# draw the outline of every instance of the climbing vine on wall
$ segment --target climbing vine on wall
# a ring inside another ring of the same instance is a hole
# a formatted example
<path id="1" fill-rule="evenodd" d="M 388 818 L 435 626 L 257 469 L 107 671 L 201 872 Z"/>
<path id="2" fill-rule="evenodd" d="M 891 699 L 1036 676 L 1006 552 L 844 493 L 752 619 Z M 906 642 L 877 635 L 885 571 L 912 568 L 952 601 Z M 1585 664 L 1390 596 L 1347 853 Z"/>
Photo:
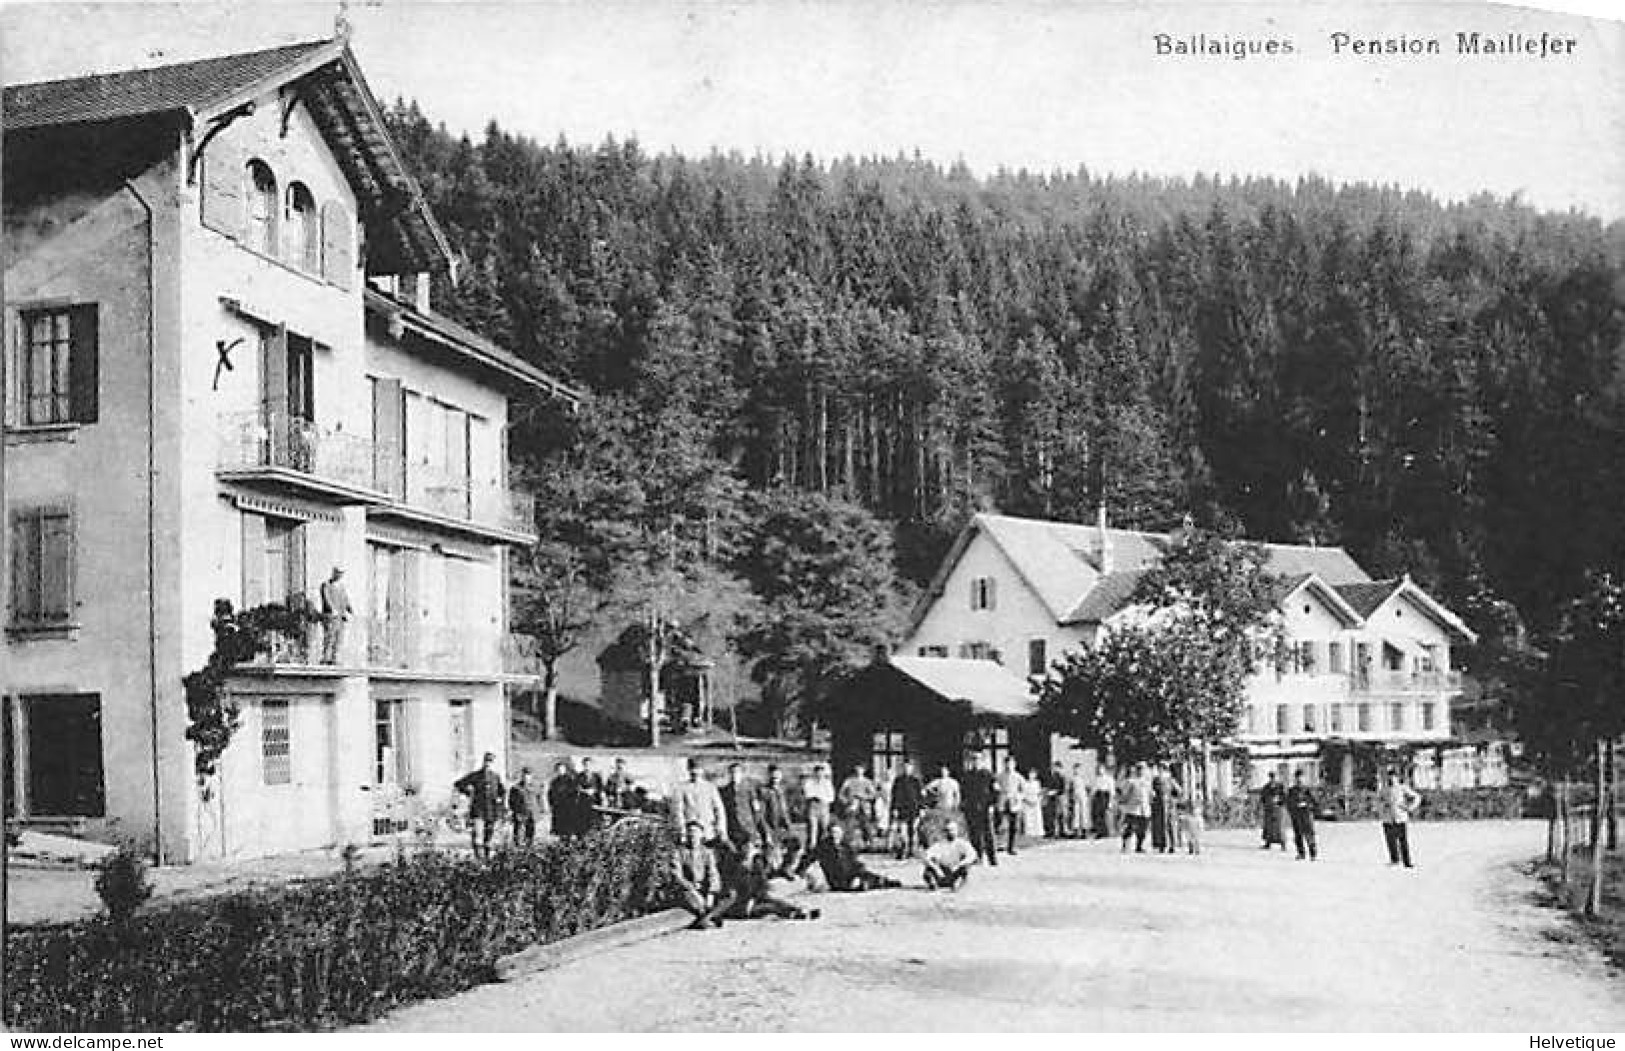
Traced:
<path id="1" fill-rule="evenodd" d="M 204 789 L 218 770 L 220 760 L 240 724 L 240 709 L 232 702 L 226 685 L 235 667 L 272 652 L 276 638 L 292 639 L 302 646 L 310 624 L 321 619 L 308 603 L 268 604 L 236 612 L 230 600 L 216 599 L 211 624 L 215 646 L 203 668 L 184 677 L 183 682 L 189 722 L 184 736 L 194 744 L 194 770 L 199 786 Z"/>

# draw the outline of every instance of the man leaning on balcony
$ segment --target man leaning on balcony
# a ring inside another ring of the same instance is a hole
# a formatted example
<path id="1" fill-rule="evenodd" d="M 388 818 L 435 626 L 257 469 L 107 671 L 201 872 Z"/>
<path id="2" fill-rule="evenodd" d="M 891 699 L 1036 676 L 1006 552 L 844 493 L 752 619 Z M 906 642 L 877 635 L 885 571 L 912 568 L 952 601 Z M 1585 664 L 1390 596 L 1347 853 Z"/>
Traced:
<path id="1" fill-rule="evenodd" d="M 322 664 L 336 665 L 344 635 L 344 625 L 351 615 L 351 604 L 342 580 L 343 568 L 335 566 L 329 579 L 320 586 L 320 597 L 322 608 L 323 640 Z"/>

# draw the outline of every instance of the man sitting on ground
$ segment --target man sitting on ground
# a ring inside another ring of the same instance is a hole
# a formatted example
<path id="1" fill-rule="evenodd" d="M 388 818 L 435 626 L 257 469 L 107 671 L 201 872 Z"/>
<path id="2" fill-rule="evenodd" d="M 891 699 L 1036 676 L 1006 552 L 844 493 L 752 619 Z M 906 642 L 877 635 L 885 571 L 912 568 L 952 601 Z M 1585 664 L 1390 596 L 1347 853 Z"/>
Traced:
<path id="1" fill-rule="evenodd" d="M 826 836 L 814 850 L 806 864 L 817 863 L 830 889 L 834 891 L 858 892 L 876 889 L 896 888 L 902 885 L 898 881 L 875 873 L 867 869 L 858 858 L 854 847 L 847 841 L 844 827 L 838 823 L 832 824 Z"/>
<path id="2" fill-rule="evenodd" d="M 735 903 L 733 893 L 724 893 L 724 886 L 715 856 L 705 839 L 706 828 L 698 821 L 689 821 L 685 826 L 686 841 L 675 852 L 672 869 L 674 880 L 678 888 L 680 905 L 696 917 L 690 929 L 705 929 L 721 926 L 721 916 Z"/>
<path id="3" fill-rule="evenodd" d="M 744 845 L 736 859 L 728 866 L 730 870 L 724 879 L 733 902 L 726 912 L 727 918 L 746 919 L 773 916 L 786 919 L 805 920 L 817 919 L 821 913 L 815 909 L 804 909 L 775 895 L 769 881 L 772 877 L 764 852 L 757 843 L 751 842 Z"/>
<path id="4" fill-rule="evenodd" d="M 942 826 L 943 837 L 932 844 L 923 853 L 924 868 L 923 877 L 927 888 L 955 890 L 968 879 L 970 866 L 977 861 L 977 851 L 968 841 L 959 838 L 956 822 L 948 821 Z"/>

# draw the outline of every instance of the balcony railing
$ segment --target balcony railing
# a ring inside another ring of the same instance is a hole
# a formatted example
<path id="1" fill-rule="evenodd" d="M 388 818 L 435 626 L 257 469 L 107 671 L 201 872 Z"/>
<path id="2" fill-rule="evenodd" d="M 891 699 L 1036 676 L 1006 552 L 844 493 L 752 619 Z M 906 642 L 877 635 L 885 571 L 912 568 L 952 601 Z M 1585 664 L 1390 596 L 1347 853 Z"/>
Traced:
<path id="1" fill-rule="evenodd" d="M 1360 670 L 1350 676 L 1350 688 L 1353 693 L 1377 694 L 1433 693 L 1443 691 L 1460 689 L 1462 684 L 1461 673 L 1456 671 L 1413 672 L 1387 670 Z"/>
<path id="2" fill-rule="evenodd" d="M 535 533 L 535 497 L 530 493 L 509 489 L 493 479 L 484 480 L 435 472 L 428 468 L 408 465 L 405 497 L 395 505 L 408 510 L 419 509 L 440 517 L 527 535 Z"/>
<path id="3" fill-rule="evenodd" d="M 496 632 L 450 626 L 414 626 L 402 620 L 387 618 L 373 618 L 368 621 L 368 664 L 373 668 L 455 674 L 483 674 L 500 672 L 503 667 L 503 657 Z"/>
<path id="4" fill-rule="evenodd" d="M 370 440 L 322 426 L 316 422 L 278 412 L 251 411 L 224 415 L 221 421 L 221 446 L 218 466 L 221 471 L 238 472 L 272 469 L 281 469 L 358 488 L 370 488 L 372 480 L 372 457 Z"/>

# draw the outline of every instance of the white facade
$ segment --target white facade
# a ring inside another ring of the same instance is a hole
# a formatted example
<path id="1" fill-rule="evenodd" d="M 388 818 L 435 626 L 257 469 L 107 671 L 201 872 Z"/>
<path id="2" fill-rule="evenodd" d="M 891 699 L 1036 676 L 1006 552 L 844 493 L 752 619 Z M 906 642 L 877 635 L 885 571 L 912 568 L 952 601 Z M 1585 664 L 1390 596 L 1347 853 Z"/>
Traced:
<path id="1" fill-rule="evenodd" d="M 280 67 L 258 55 L 248 90 L 217 62 L 203 64 L 224 86 L 219 116 L 175 129 L 165 114 L 113 123 L 95 147 L 143 159 L 140 173 L 121 186 L 92 164 L 30 187 L 7 217 L 8 483 L 13 547 L 27 551 L 7 578 L 8 715 L 15 729 L 7 768 L 18 818 L 105 839 L 156 843 L 168 862 L 365 842 L 445 800 L 452 778 L 508 744 L 501 643 L 506 633 L 506 547 L 533 540 L 524 505 L 506 487 L 507 394 L 552 381 L 415 303 L 368 287 L 442 263 L 378 216 L 377 183 L 393 155 L 382 139 L 359 145 L 334 137 L 331 107 L 375 108 L 346 49 L 332 44 L 289 49 Z M 273 643 L 230 680 L 242 721 L 211 784 L 196 783 L 181 680 L 210 657 L 214 605 L 319 604 L 320 587 L 337 566 L 353 612 L 329 661 L 321 625 Z M 37 366 L 55 352 L 34 329 L 64 309 L 73 313 L 72 396 L 96 392 L 95 411 L 53 409 L 47 396 L 59 380 Z M 72 149 L 77 131 L 49 123 L 13 135 L 11 113 L 28 123 L 29 86 L 8 97 L 7 169 L 18 152 Z M 404 207 L 425 230 L 433 224 L 417 198 Z M 82 361 L 86 316 L 99 344 Z"/>
<path id="2" fill-rule="evenodd" d="M 1296 769 L 1334 781 L 1352 777 L 1352 765 L 1343 761 L 1336 770 L 1321 770 L 1322 746 L 1331 741 L 1361 742 L 1405 748 L 1446 743 L 1450 738 L 1450 702 L 1460 691 L 1460 676 L 1452 667 L 1451 646 L 1473 638 L 1464 625 L 1407 579 L 1373 582 L 1342 550 L 1269 545 L 1270 569 L 1293 581 L 1279 608 L 1287 643 L 1277 660 L 1263 663 L 1248 685 L 1245 711 L 1234 737 L 1250 757 L 1254 786 L 1273 768 L 1288 777 Z M 1155 558 L 1155 536 L 1127 531 L 979 515 L 961 536 L 919 607 L 898 652 L 913 656 L 988 657 L 1024 675 L 1038 674 L 1066 651 L 1089 643 L 1133 612 L 1127 605 L 1134 574 Z M 1215 774 L 1223 785 L 1231 781 L 1228 761 Z"/>

